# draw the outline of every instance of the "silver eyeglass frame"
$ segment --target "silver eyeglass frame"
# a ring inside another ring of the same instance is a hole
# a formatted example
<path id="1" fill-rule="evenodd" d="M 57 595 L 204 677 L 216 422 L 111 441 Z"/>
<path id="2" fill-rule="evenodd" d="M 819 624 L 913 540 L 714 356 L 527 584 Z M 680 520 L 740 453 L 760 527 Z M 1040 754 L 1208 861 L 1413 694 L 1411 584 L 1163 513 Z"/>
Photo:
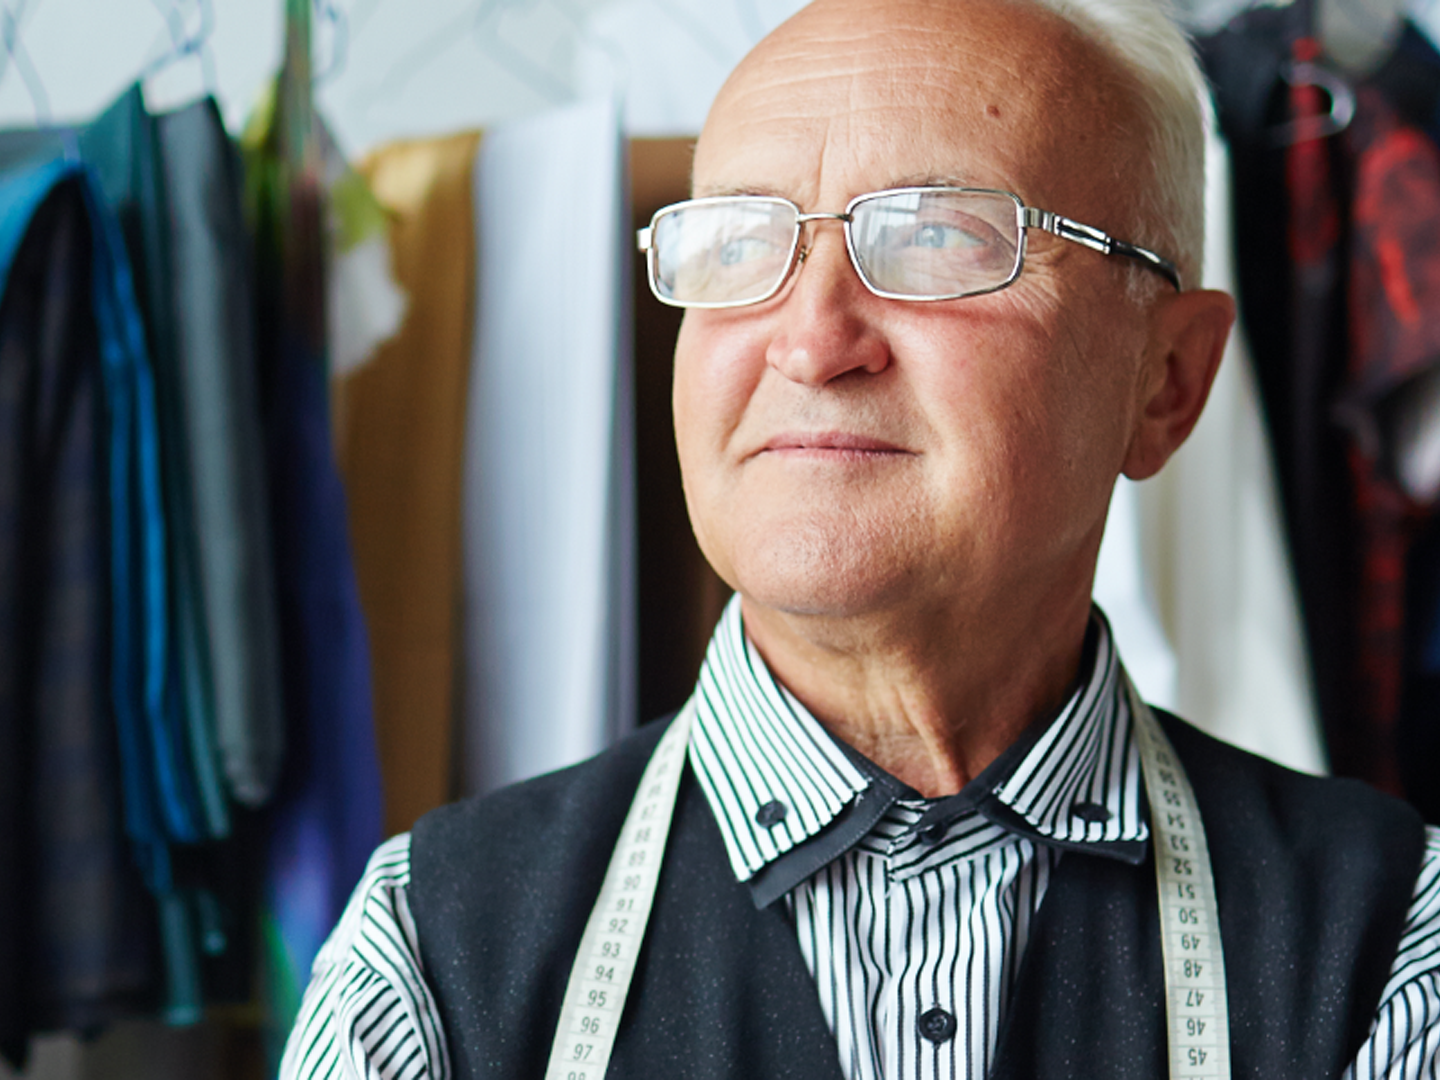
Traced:
<path id="1" fill-rule="evenodd" d="M 1027 206 L 1014 192 L 974 187 L 921 186 L 897 188 L 862 194 L 852 199 L 842 213 L 827 212 L 805 213 L 790 200 L 777 196 L 718 196 L 686 200 L 663 207 L 653 215 L 649 225 L 636 231 L 637 249 L 646 255 L 647 279 L 653 295 L 665 305 L 682 308 L 721 309 L 761 304 L 779 294 L 804 260 L 807 249 L 800 247 L 805 224 L 818 221 L 837 221 L 842 224 L 848 255 L 855 272 L 869 292 L 881 298 L 917 302 L 945 301 L 984 295 L 1006 288 L 1018 279 L 1023 269 L 1029 229 L 1036 228 L 1101 253 L 1129 258 L 1165 277 L 1177 291 L 1184 291 L 1177 265 L 1151 250 L 1120 240 L 1099 229 L 1051 212 Z M 888 196 L 939 192 L 1001 196 L 1014 202 L 1019 236 L 1013 267 L 1004 281 L 983 289 L 935 296 L 920 296 L 886 291 L 875 286 L 867 277 L 855 249 L 851 226 L 856 208 L 869 201 Z M 652 240 L 658 222 L 667 215 L 693 207 L 732 201 L 736 198 L 791 207 L 797 219 L 786 268 L 770 291 L 758 298 L 733 301 L 685 302 L 664 296 L 659 286 L 657 255 Z"/>

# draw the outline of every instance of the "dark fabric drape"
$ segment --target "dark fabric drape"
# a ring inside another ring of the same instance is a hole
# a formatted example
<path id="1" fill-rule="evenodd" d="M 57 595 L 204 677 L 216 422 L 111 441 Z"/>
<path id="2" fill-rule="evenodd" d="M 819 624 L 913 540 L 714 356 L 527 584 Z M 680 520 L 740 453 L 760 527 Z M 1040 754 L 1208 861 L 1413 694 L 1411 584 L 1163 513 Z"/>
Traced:
<path id="1" fill-rule="evenodd" d="M 1436 325 L 1440 285 L 1440 193 L 1434 138 L 1440 126 L 1440 59 L 1422 35 L 1408 27 L 1386 65 L 1356 88 L 1356 116 L 1343 134 L 1321 121 L 1330 113 L 1330 96 L 1305 75 L 1304 64 L 1324 62 L 1309 29 L 1309 4 L 1250 10 L 1199 44 L 1214 87 L 1220 125 L 1230 141 L 1235 190 L 1234 232 L 1241 312 L 1253 349 L 1284 502 L 1286 531 L 1297 577 L 1316 693 L 1333 769 L 1410 798 L 1432 820 L 1440 820 L 1434 777 L 1440 765 L 1440 715 L 1426 708 L 1416 635 L 1431 624 L 1423 605 L 1408 611 L 1407 597 L 1427 570 L 1415 561 L 1434 549 L 1411 548 L 1431 509 L 1414 503 L 1397 481 L 1390 417 L 1395 403 L 1440 362 Z"/>
<path id="2" fill-rule="evenodd" d="M 111 437 L 116 343 L 96 322 L 94 300 L 115 271 L 112 251 L 95 239 L 93 195 L 83 172 L 61 165 L 20 171 L 0 181 L 0 262 L 5 269 L 0 315 L 0 574 L 0 883 L 0 1051 L 16 1066 L 23 1062 L 30 1033 L 59 1028 L 91 1030 L 150 1002 L 154 985 L 153 908 L 134 866 L 120 810 L 120 757 L 111 702 L 112 654 Z"/>

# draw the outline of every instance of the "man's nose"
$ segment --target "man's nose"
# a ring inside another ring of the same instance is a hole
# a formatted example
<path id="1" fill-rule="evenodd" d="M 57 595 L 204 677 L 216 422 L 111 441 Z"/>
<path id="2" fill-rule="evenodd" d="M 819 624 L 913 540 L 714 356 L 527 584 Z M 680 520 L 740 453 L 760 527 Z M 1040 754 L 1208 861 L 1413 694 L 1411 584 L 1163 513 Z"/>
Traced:
<path id="1" fill-rule="evenodd" d="M 882 301 L 867 290 L 852 264 L 839 223 L 819 222 L 807 224 L 800 261 L 788 290 L 779 298 L 776 311 L 777 329 L 767 348 L 766 361 L 791 381 L 819 386 L 852 371 L 881 372 L 889 363 L 888 345 L 869 313 Z"/>

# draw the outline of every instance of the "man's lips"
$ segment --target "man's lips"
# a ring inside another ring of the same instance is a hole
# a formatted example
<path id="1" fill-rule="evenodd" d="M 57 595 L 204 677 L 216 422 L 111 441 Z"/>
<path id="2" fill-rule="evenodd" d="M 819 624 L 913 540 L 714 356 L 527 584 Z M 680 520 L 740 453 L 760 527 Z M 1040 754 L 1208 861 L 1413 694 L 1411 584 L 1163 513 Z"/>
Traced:
<path id="1" fill-rule="evenodd" d="M 908 450 L 885 440 L 854 433 L 832 432 L 785 432 L 772 437 L 762 445 L 756 454 L 780 454 L 788 456 L 807 456 L 845 458 L 872 458 L 881 456 L 910 454 Z"/>

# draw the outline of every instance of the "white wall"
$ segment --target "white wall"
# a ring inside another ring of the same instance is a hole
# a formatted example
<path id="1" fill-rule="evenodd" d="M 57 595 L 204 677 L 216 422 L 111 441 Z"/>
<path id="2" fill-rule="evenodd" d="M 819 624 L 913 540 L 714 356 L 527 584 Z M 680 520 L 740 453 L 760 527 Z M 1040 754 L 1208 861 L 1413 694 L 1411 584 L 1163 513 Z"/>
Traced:
<path id="1" fill-rule="evenodd" d="M 574 57 L 584 20 L 601 0 L 316 0 L 339 15 L 338 21 L 317 19 L 316 70 L 324 70 L 339 47 L 340 65 L 319 87 L 320 103 L 343 148 L 354 154 L 386 139 L 486 125 L 572 98 Z M 9 13 L 17 30 L 14 60 L 0 51 L 0 126 L 30 125 L 38 118 L 30 87 L 38 83 L 54 122 L 75 122 L 95 115 L 170 47 L 167 17 L 192 31 L 201 24 L 203 3 L 213 15 L 207 51 L 215 90 L 232 130 L 236 130 L 278 64 L 282 45 L 282 0 L 4 0 L 0 5 L 0 39 Z M 185 59 L 145 83 L 151 107 L 162 108 L 187 101 L 207 89 L 201 60 Z"/>

